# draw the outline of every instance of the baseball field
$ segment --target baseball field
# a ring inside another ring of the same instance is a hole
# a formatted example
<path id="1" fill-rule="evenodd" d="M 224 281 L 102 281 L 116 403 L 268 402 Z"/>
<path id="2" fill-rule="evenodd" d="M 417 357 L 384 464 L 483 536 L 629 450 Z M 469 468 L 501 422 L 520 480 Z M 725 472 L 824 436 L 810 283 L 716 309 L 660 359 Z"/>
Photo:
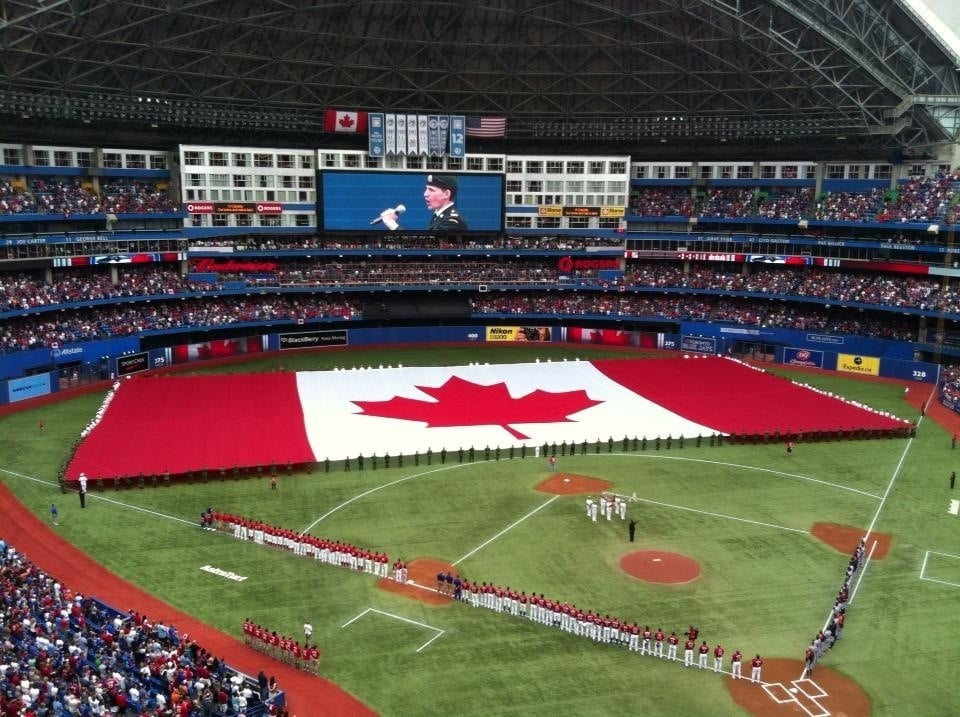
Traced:
<path id="1" fill-rule="evenodd" d="M 931 387 L 864 380 L 823 373 L 794 374 L 771 365 L 767 369 L 919 424 L 915 437 L 799 442 L 789 457 L 783 443 L 685 443 L 642 447 L 615 442 L 559 455 L 554 475 L 545 457 L 476 454 L 473 462 L 419 458 L 344 471 L 340 461 L 289 477 L 282 471 L 275 491 L 265 477 L 92 492 L 83 511 L 74 495 L 61 495 L 55 478 L 70 446 L 101 405 L 102 391 L 0 418 L 0 479 L 31 512 L 43 519 L 52 500 L 61 504 L 58 534 L 113 572 L 187 614 L 238 638 L 245 618 L 298 638 L 307 620 L 323 653 L 321 673 L 381 715 L 465 714 L 846 715 L 946 715 L 954 712 L 960 667 L 960 531 L 947 481 L 960 453 L 950 448 L 952 426 L 930 409 L 922 418 L 914 405 Z M 711 648 L 722 643 L 728 656 L 741 649 L 747 676 L 750 657 L 763 656 L 765 686 L 733 682 L 728 676 L 638 654 L 509 615 L 428 597 L 429 578 L 423 590 L 386 590 L 375 578 L 197 528 L 198 515 L 208 507 L 377 551 L 415 564 L 430 558 L 470 580 L 491 582 L 678 634 L 694 624 Z M 618 356 L 581 347 L 398 349 L 286 355 L 210 369 L 219 373 L 294 370 L 320 370 L 375 363 L 432 366 Z M 824 655 L 811 681 L 800 681 L 804 648 L 824 624 L 845 574 L 849 550 L 823 537 L 844 528 L 880 547 L 857 575 L 843 638 Z M 605 480 L 608 492 L 627 497 L 627 518 L 638 522 L 634 543 L 628 541 L 627 520 L 587 520 L 583 492 L 543 489 L 543 481 Z M 696 577 L 677 584 L 631 574 L 622 563 L 636 552 L 634 563 L 675 555 L 697 565 Z M 299 717 L 331 713 L 307 695 L 290 695 Z M 0 535 L 17 547 L 17 538 L 0 523 Z M 370 435 L 370 454 L 377 452 L 377 436 Z"/>

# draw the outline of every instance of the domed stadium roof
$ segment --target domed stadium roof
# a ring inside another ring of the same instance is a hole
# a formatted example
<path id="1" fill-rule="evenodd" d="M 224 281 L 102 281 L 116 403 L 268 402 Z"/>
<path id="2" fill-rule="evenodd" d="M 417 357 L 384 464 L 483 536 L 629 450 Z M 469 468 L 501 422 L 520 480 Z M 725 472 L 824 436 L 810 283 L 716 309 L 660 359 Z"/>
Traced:
<path id="1" fill-rule="evenodd" d="M 238 2 L 171 0 L 151 2 L 76 0 L 6 0 L 0 24 L 2 75 L 0 82 L 0 125 L 7 136 L 38 129 L 37 118 L 55 120 L 54 127 L 115 133 L 119 129 L 216 136 L 271 136 L 318 144 L 326 109 L 506 116 L 508 147 L 611 144 L 621 151 L 663 150 L 663 144 L 706 149 L 725 139 L 740 146 L 821 147 L 840 141 L 861 149 L 898 152 L 957 140 L 960 58 L 913 7 L 915 0 L 573 0 L 550 2 L 523 0 L 343 0 Z"/>

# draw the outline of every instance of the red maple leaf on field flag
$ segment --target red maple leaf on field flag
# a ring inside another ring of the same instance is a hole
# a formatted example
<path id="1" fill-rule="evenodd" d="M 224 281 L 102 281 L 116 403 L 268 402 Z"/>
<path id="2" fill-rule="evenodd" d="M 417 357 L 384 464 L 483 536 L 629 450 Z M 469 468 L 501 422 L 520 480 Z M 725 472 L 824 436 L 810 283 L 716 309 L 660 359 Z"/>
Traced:
<path id="1" fill-rule="evenodd" d="M 569 415 L 602 403 L 590 398 L 584 389 L 554 393 L 538 389 L 520 398 L 511 397 L 504 382 L 486 386 L 478 384 L 453 376 L 440 387 L 416 386 L 420 390 L 434 398 L 435 402 L 398 397 L 383 401 L 352 401 L 367 415 L 404 420 L 425 421 L 428 427 L 447 427 L 485 425 L 500 426 L 518 439 L 529 438 L 510 426 L 515 424 L 569 422 Z"/>
<path id="2" fill-rule="evenodd" d="M 342 128 L 347 129 L 352 128 L 356 123 L 352 116 L 348 114 L 344 114 L 339 119 L 338 123 Z"/>

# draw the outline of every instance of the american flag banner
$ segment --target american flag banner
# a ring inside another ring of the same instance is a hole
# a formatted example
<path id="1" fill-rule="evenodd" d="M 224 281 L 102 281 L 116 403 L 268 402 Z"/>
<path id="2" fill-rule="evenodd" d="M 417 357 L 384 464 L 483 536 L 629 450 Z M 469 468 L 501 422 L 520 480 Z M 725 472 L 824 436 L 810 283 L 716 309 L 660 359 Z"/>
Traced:
<path id="1" fill-rule="evenodd" d="M 506 128 L 506 117 L 486 117 L 468 116 L 466 119 L 466 136 L 477 138 L 497 138 L 505 136 Z"/>

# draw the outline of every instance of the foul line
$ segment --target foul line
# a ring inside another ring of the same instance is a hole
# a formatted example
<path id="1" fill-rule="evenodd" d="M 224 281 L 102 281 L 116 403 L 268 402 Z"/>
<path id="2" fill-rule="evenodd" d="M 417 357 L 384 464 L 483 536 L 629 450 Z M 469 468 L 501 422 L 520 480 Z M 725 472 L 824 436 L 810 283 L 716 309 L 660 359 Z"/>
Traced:
<path id="1" fill-rule="evenodd" d="M 901 469 L 914 440 L 911 436 L 908 440 L 890 480 L 880 500 L 880 503 L 867 529 L 865 537 L 869 538 L 878 519 L 888 497 L 896 481 L 900 474 Z M 917 426 L 918 428 L 923 419 L 922 416 L 918 421 Z"/>
<path id="2" fill-rule="evenodd" d="M 837 484 L 803 475 L 790 473 L 774 469 L 698 458 L 686 458 L 686 457 L 628 453 L 599 454 L 603 456 L 616 455 L 616 456 L 642 459 L 652 459 L 684 461 L 735 468 L 764 473 L 806 481 L 819 484 L 840 490 L 848 491 L 878 500 L 882 496 L 848 486 Z M 586 454 L 590 457 L 597 454 Z"/>
<path id="3" fill-rule="evenodd" d="M 863 570 L 858 572 L 858 577 L 849 598 L 847 605 L 852 605 L 857 592 L 867 568 L 870 563 L 878 543 L 874 540 L 863 566 Z M 830 618 L 828 616 L 827 625 L 829 625 Z"/>
<path id="4" fill-rule="evenodd" d="M 377 609 L 371 607 L 365 610 L 341 626 L 341 629 L 345 628 L 371 612 L 375 613 L 424 628 L 435 632 L 436 634 L 418 648 L 416 652 L 420 652 L 445 633 L 445 630 L 438 628 L 404 617 Z"/>
<path id="5" fill-rule="evenodd" d="M 915 438 L 910 437 L 902 452 L 901 456 L 894 470 L 872 519 L 863 538 L 865 542 L 870 536 L 888 497 L 901 471 L 903 464 Z M 848 601 L 848 605 L 852 604 L 856 592 L 862 582 L 878 541 L 874 540 L 867 558 L 858 574 L 854 588 Z M 826 630 L 833 616 L 833 609 L 831 608 L 821 630 Z M 923 422 L 922 414 L 917 423 L 917 428 Z"/>
<path id="6" fill-rule="evenodd" d="M 483 543 L 452 563 L 455 566 L 473 555 L 516 526 L 542 509 L 548 506 L 561 496 L 555 495 L 539 506 L 517 520 Z"/>
<path id="7" fill-rule="evenodd" d="M 715 513 L 693 508 L 637 497 L 636 501 L 679 510 L 691 512 L 717 518 L 721 518 L 779 530 L 800 533 L 805 535 L 809 534 L 809 530 L 799 529 L 758 521 L 722 514 Z M 634 497 L 613 493 L 632 502 Z"/>
<path id="8" fill-rule="evenodd" d="M 373 488 L 352 497 L 331 509 L 319 517 L 311 523 L 298 534 L 301 537 L 326 518 L 356 501 L 381 490 L 404 482 L 412 479 L 428 475 L 446 470 L 452 470 L 482 463 L 489 461 L 478 461 L 473 463 L 464 463 L 448 466 L 443 466 L 438 468 L 409 475 Z"/>
<path id="9" fill-rule="evenodd" d="M 197 521 L 193 521 L 174 516 L 123 502 L 92 493 L 88 491 L 86 495 L 87 499 L 95 499 L 122 507 L 178 522 L 184 523 L 195 527 L 198 525 Z M 58 483 L 37 478 L 18 473 L 4 468 L 0 468 L 0 472 L 19 478 L 54 487 L 59 487 Z"/>

